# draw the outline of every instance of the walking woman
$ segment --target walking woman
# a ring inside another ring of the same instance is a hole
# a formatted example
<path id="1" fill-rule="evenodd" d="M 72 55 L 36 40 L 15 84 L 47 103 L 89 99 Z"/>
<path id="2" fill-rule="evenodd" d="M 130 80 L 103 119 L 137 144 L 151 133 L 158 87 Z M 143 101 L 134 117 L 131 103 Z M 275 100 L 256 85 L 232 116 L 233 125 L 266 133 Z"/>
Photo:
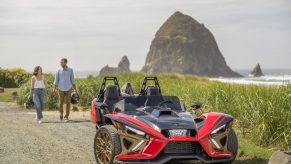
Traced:
<path id="1" fill-rule="evenodd" d="M 45 87 L 47 86 L 47 82 L 44 78 L 43 74 L 42 69 L 40 66 L 36 66 L 34 69 L 33 75 L 31 79 L 31 86 L 30 93 L 30 97 L 33 96 L 33 100 L 35 104 L 36 110 L 36 121 L 39 125 L 40 124 L 43 117 L 42 112 L 44 109 L 44 101 Z"/>

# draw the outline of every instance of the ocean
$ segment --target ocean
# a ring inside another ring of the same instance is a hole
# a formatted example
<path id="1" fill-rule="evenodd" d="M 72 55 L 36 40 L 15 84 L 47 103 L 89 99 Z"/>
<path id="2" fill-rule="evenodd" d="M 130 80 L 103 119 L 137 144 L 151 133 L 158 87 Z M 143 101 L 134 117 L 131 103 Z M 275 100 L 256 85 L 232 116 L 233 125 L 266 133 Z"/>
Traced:
<path id="1" fill-rule="evenodd" d="M 234 70 L 237 72 L 244 76 L 245 77 L 239 78 L 226 78 L 222 77 L 216 78 L 209 78 L 210 80 L 223 82 L 228 83 L 246 84 L 265 85 L 284 85 L 291 84 L 291 69 L 265 69 L 263 70 L 264 76 L 260 77 L 252 77 L 248 76 L 250 70 L 245 69 L 242 69 L 238 70 Z M 75 76 L 79 78 L 85 78 L 90 75 L 94 76 L 98 76 L 99 72 L 100 71 L 89 70 L 87 71 L 75 71 Z"/>
<path id="2" fill-rule="evenodd" d="M 243 69 L 241 70 L 234 70 L 237 72 L 244 76 L 245 77 L 239 78 L 226 78 L 222 77 L 216 78 L 210 78 L 210 80 L 223 82 L 228 83 L 245 84 L 264 85 L 271 85 L 275 86 L 282 85 L 286 85 L 291 84 L 291 69 L 265 69 L 263 70 L 264 76 L 258 77 L 253 77 L 249 76 L 249 74 L 250 70 Z"/>

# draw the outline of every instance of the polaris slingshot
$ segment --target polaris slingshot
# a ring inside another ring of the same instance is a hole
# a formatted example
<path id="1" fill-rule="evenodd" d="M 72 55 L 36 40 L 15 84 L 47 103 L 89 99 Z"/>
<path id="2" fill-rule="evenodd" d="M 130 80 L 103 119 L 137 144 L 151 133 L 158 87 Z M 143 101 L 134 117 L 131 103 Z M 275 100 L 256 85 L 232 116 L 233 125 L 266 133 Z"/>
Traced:
<path id="1" fill-rule="evenodd" d="M 234 120 L 232 116 L 225 114 L 212 112 L 203 114 L 198 117 L 192 112 L 187 112 L 183 103 L 175 96 L 163 96 L 161 92 L 160 86 L 156 77 L 146 77 L 143 82 L 140 91 L 138 95 L 134 95 L 130 83 L 126 83 L 121 90 L 116 77 L 105 77 L 102 82 L 98 97 L 92 100 L 91 113 L 91 118 L 92 122 L 96 123 L 97 132 L 94 141 L 94 152 L 97 164 L 126 163 L 132 164 L 143 163 L 166 163 L 172 161 L 199 161 L 205 163 L 231 163 L 237 155 L 238 143 L 236 135 L 232 127 Z M 195 103 L 192 106 L 193 110 L 200 108 L 201 103 Z M 107 81 L 113 81 L 113 85 L 106 85 Z M 152 81 L 152 86 L 147 85 L 147 81 Z"/>

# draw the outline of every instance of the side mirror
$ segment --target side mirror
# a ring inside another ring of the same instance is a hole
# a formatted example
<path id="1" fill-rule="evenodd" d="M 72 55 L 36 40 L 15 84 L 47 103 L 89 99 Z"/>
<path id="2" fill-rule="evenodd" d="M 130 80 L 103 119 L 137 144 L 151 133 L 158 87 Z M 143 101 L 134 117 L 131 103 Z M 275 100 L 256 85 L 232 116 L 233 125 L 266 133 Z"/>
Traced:
<path id="1" fill-rule="evenodd" d="M 195 102 L 191 107 L 194 109 L 192 110 L 196 110 L 202 107 L 202 103 L 200 102 Z"/>

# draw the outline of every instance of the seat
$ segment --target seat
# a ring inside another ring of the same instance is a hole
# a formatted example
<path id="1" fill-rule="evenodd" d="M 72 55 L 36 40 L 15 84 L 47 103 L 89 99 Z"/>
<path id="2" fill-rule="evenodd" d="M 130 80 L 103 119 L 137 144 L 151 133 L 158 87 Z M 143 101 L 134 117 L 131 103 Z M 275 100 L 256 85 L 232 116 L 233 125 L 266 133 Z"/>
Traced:
<path id="1" fill-rule="evenodd" d="M 146 99 L 145 104 L 145 106 L 158 106 L 160 102 L 164 101 L 163 100 L 162 95 L 160 93 L 158 88 L 153 86 L 148 86 L 146 90 L 147 101 Z"/>
<path id="2" fill-rule="evenodd" d="M 149 96 L 160 96 L 160 93 L 158 88 L 154 86 L 148 86 L 146 90 L 146 95 Z"/>
<path id="3" fill-rule="evenodd" d="M 114 103 L 115 105 L 119 100 L 120 102 L 121 97 L 120 99 L 120 94 L 118 90 L 117 86 L 110 85 L 106 87 L 104 95 L 104 99 L 103 103 L 107 105 L 108 112 L 111 113 L 113 110 Z"/>

